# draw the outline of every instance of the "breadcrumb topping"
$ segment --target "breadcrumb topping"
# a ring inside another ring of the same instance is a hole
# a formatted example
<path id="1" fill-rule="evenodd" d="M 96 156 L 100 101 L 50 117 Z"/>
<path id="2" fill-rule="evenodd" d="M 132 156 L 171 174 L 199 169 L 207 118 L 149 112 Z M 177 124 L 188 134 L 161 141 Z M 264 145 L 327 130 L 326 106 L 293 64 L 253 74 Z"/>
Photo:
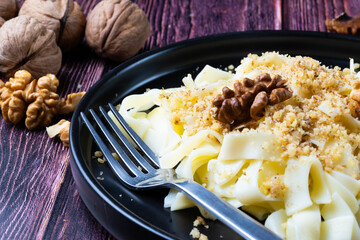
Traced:
<path id="1" fill-rule="evenodd" d="M 320 159 L 323 167 L 328 172 L 335 170 L 345 173 L 356 179 L 360 179 L 358 168 L 359 163 L 360 121 L 352 117 L 349 105 L 349 96 L 359 80 L 355 73 L 348 68 L 342 69 L 335 67 L 331 68 L 323 65 L 318 61 L 309 57 L 292 57 L 271 52 L 267 52 L 260 56 L 253 54 L 249 54 L 236 69 L 236 73 L 228 80 L 224 80 L 204 87 L 182 87 L 175 91 L 171 89 L 163 90 L 160 99 L 163 105 L 171 114 L 171 122 L 176 132 L 184 136 L 191 136 L 204 129 L 211 129 L 221 134 L 225 134 L 231 131 L 250 132 L 270 132 L 278 136 L 282 160 L 312 155 Z M 235 81 L 241 81 L 246 77 L 253 78 L 263 73 L 269 73 L 272 77 L 278 74 L 287 81 L 288 87 L 293 93 L 293 97 L 282 103 L 266 107 L 264 117 L 258 121 L 258 126 L 251 129 L 230 129 L 230 126 L 214 119 L 214 109 L 212 102 L 225 86 L 232 88 Z M 270 194 L 275 196 L 283 187 L 276 183 L 281 181 L 274 179 L 268 179 L 267 190 Z"/>

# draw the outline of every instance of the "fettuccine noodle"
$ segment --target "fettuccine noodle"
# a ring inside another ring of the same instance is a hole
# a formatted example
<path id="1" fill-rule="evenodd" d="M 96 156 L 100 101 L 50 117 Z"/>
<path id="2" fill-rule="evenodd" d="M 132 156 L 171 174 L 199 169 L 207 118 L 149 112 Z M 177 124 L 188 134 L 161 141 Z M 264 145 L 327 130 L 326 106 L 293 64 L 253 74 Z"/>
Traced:
<path id="1" fill-rule="evenodd" d="M 132 128 L 138 133 L 160 158 L 161 168 L 175 168 L 178 175 L 198 182 L 234 206 L 250 213 L 260 220 L 265 220 L 265 226 L 280 236 L 287 239 L 360 239 L 359 221 L 360 217 L 359 205 L 360 177 L 359 165 L 360 121 L 353 116 L 349 103 L 349 98 L 354 86 L 360 79 L 352 69 L 328 68 L 312 58 L 299 56 L 293 57 L 272 52 L 267 52 L 260 56 L 251 54 L 242 60 L 234 73 L 207 66 L 193 79 L 190 74 L 183 79 L 184 86 L 170 89 L 151 89 L 143 94 L 127 96 L 121 104 L 119 111 Z M 214 117 L 214 107 L 211 103 L 224 86 L 232 88 L 235 81 L 242 81 L 245 77 L 253 79 L 263 73 L 269 73 L 272 77 L 278 74 L 287 81 L 287 85 L 293 94 L 291 98 L 281 103 L 265 107 L 264 115 L 253 128 L 231 129 L 228 124 L 217 121 Z M 171 190 L 165 200 L 165 206 L 175 210 L 193 207 L 194 203 L 181 193 Z M 205 217 L 211 218 L 206 212 L 202 211 Z"/>

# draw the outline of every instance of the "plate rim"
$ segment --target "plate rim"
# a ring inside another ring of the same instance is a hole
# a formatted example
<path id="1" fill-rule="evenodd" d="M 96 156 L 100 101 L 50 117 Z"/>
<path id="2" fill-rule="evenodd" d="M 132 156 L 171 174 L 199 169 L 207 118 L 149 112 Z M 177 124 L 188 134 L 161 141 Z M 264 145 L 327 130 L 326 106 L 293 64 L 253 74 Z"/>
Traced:
<path id="1" fill-rule="evenodd" d="M 327 32 L 308 31 L 288 30 L 261 30 L 257 31 L 253 31 L 231 32 L 215 34 L 188 39 L 173 43 L 160 47 L 156 48 L 140 53 L 132 58 L 121 63 L 105 74 L 89 88 L 75 110 L 71 119 L 70 134 L 70 156 L 71 170 L 73 173 L 75 166 L 80 174 L 101 199 L 115 209 L 130 221 L 162 238 L 169 239 L 177 238 L 176 236 L 146 221 L 132 212 L 112 200 L 110 194 L 105 194 L 99 185 L 88 174 L 86 170 L 81 167 L 80 161 L 81 156 L 78 155 L 75 149 L 75 133 L 77 129 L 77 124 L 72 124 L 79 120 L 80 113 L 80 109 L 85 109 L 85 104 L 96 91 L 110 79 L 123 70 L 132 65 L 146 59 L 147 57 L 173 49 L 199 44 L 204 41 L 225 39 L 229 39 L 235 37 L 241 37 L 245 38 L 254 37 L 268 37 L 272 36 L 283 37 L 315 37 L 327 39 L 335 39 L 353 41 L 360 42 L 360 38 L 356 36 Z M 95 218 L 100 222 L 91 211 L 90 211 Z M 77 189 L 78 189 L 77 183 L 75 181 Z M 84 158 L 81 161 L 86 161 Z M 111 233 L 104 225 L 103 226 Z"/>

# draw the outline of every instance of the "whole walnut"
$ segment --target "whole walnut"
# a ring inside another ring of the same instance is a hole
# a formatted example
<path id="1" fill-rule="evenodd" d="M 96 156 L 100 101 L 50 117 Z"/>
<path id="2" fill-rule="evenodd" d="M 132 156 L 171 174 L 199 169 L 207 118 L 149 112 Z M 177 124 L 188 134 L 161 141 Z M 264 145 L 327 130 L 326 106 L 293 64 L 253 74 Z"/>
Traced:
<path id="1" fill-rule="evenodd" d="M 84 34 L 86 19 L 82 10 L 78 3 L 77 3 L 72 0 L 26 0 L 20 10 L 19 15 L 28 15 L 35 18 L 42 23 L 49 29 L 54 31 L 56 34 L 57 41 L 62 50 L 66 51 L 70 50 L 81 42 L 83 38 Z"/>
<path id="2" fill-rule="evenodd" d="M 18 12 L 19 8 L 19 5 L 17 0 L 1 0 L 0 3 L 0 17 L 4 19 L 4 20 L 8 20 L 16 16 Z"/>
<path id="3" fill-rule="evenodd" d="M 24 15 L 6 21 L 0 29 L 0 72 L 8 76 L 13 75 L 14 72 L 19 69 L 27 70 L 36 78 L 40 77 L 49 73 L 57 74 L 61 66 L 62 56 L 60 48 L 56 45 L 55 33 L 47 28 L 35 19 Z"/>
<path id="4" fill-rule="evenodd" d="M 150 25 L 146 15 L 136 4 L 128 0 L 104 0 L 97 4 L 88 17 L 85 33 L 88 45 L 98 54 L 102 57 L 108 58 L 117 61 L 123 61 L 133 56 L 142 48 L 150 33 Z"/>

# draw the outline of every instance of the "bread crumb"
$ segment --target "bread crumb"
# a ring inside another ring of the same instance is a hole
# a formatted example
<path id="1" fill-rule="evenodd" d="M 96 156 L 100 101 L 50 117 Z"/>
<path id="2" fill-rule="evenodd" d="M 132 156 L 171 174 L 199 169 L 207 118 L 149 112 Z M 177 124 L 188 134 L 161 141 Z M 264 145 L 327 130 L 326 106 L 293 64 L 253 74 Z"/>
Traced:
<path id="1" fill-rule="evenodd" d="M 197 219 L 193 222 L 193 226 L 196 227 L 200 225 L 202 225 L 207 228 L 209 228 L 209 227 L 206 223 L 204 219 L 205 218 L 200 217 L 202 216 L 197 216 Z"/>
<path id="2" fill-rule="evenodd" d="M 200 240 L 208 240 L 208 237 L 205 235 L 201 233 L 199 239 Z"/>
<path id="3" fill-rule="evenodd" d="M 97 158 L 97 161 L 101 164 L 103 164 L 106 160 L 103 158 Z"/>
<path id="4" fill-rule="evenodd" d="M 199 230 L 195 227 L 191 230 L 190 235 L 195 239 L 196 239 L 200 238 L 200 234 Z"/>
<path id="5" fill-rule="evenodd" d="M 94 156 L 97 157 L 102 157 L 103 155 L 101 151 L 95 151 Z"/>
<path id="6" fill-rule="evenodd" d="M 250 54 L 242 61 L 229 81 L 220 81 L 216 87 L 196 87 L 192 89 L 185 86 L 180 88 L 162 90 L 159 99 L 162 106 L 170 112 L 170 121 L 175 131 L 180 135 L 190 137 L 203 130 L 212 130 L 222 135 L 232 132 L 268 132 L 277 137 L 276 147 L 282 162 L 286 163 L 287 159 L 296 158 L 300 156 L 317 156 L 324 169 L 339 171 L 360 180 L 360 173 L 356 164 L 360 161 L 360 156 L 356 155 L 354 150 L 360 141 L 360 129 L 356 119 L 352 118 L 352 109 L 349 103 L 351 94 L 354 89 L 354 84 L 359 80 L 357 75 L 347 69 L 342 70 L 338 67 L 331 68 L 323 65 L 318 61 L 309 57 L 291 56 L 268 52 L 262 55 Z M 242 81 L 246 77 L 256 76 L 260 73 L 268 73 L 272 76 L 279 75 L 286 81 L 288 87 L 294 93 L 292 98 L 283 103 L 266 107 L 264 117 L 258 121 L 258 127 L 251 129 L 231 129 L 229 124 L 224 124 L 214 119 L 214 108 L 212 102 L 225 86 L 232 89 L 234 81 Z M 280 181 L 268 181 L 268 187 L 264 193 L 272 197 L 279 197 L 283 194 L 284 186 Z M 332 142 L 344 147 L 333 147 Z M 344 157 L 347 153 L 354 161 Z M 277 55 L 278 62 L 274 61 L 274 55 Z"/>
<path id="7" fill-rule="evenodd" d="M 207 240 L 208 238 L 207 236 L 201 233 L 200 232 L 196 227 L 200 225 L 201 225 L 208 229 L 209 227 L 210 226 L 206 224 L 205 219 L 200 216 L 196 216 L 198 217 L 194 220 L 193 225 L 194 227 L 190 233 L 190 235 L 194 238 L 201 240 Z"/>

